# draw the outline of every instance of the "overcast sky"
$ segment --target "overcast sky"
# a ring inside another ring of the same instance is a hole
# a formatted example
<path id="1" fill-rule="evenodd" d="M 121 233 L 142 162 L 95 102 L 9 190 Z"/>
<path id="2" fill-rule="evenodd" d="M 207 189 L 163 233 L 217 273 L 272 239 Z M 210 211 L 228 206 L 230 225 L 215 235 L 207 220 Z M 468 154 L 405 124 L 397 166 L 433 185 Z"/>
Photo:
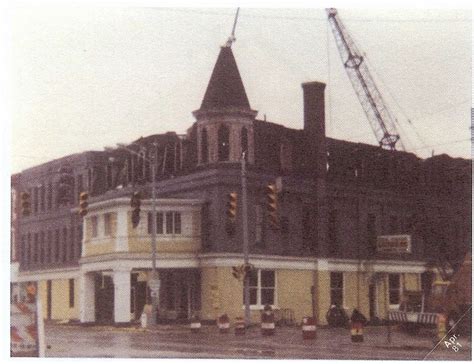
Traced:
<path id="1" fill-rule="evenodd" d="M 130 142 L 142 136 L 169 131 L 185 133 L 194 121 L 191 112 L 199 108 L 221 45 L 225 43 L 232 26 L 235 8 L 181 8 L 43 7 L 16 8 L 11 21 L 10 65 L 12 114 L 11 172 L 16 172 L 70 154 Z M 459 10 L 351 10 L 339 9 L 340 18 L 365 56 L 376 82 L 399 123 L 399 131 L 407 149 L 425 157 L 433 152 L 470 158 L 471 59 L 471 12 Z M 324 9 L 259 9 L 241 8 L 233 50 L 252 108 L 259 111 L 259 117 L 294 128 L 302 128 L 303 119 L 301 82 L 316 80 L 327 83 L 326 102 L 327 135 L 339 139 L 376 144 L 375 138 L 341 63 Z"/>

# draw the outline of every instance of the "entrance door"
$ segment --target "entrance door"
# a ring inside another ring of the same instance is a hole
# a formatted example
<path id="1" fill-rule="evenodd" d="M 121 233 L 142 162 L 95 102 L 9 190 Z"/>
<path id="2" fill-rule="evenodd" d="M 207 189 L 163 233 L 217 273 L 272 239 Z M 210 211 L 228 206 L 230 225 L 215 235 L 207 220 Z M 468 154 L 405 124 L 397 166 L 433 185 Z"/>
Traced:
<path id="1" fill-rule="evenodd" d="M 372 321 L 376 318 L 377 314 L 376 309 L 376 288 L 375 284 L 369 284 L 369 313 L 370 321 Z"/>
<path id="2" fill-rule="evenodd" d="M 114 323 L 114 287 L 112 277 L 98 274 L 95 279 L 95 294 L 96 322 L 101 323 Z"/>

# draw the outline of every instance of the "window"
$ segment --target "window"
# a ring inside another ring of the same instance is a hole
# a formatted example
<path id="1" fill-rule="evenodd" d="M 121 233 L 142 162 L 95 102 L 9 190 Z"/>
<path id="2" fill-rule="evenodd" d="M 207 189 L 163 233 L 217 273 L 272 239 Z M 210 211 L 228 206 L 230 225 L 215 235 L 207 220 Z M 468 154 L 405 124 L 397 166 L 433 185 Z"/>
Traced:
<path id="1" fill-rule="evenodd" d="M 389 280 L 389 304 L 392 305 L 398 305 L 400 302 L 400 275 L 398 274 L 389 274 L 388 278 Z"/>
<path id="2" fill-rule="evenodd" d="M 68 241 L 68 231 L 66 227 L 64 227 L 63 230 L 63 245 L 62 256 L 62 260 L 64 263 L 67 259 Z"/>
<path id="3" fill-rule="evenodd" d="M 90 218 L 92 233 L 92 238 L 96 238 L 98 235 L 98 218 L 97 216 L 93 216 Z"/>
<path id="4" fill-rule="evenodd" d="M 203 128 L 201 134 L 201 163 L 207 163 L 208 161 L 208 138 L 207 129 L 205 128 Z"/>
<path id="5" fill-rule="evenodd" d="M 56 229 L 55 234 L 55 261 L 57 262 L 59 261 L 60 245 L 60 234 L 59 229 Z"/>
<path id="6" fill-rule="evenodd" d="M 250 304 L 258 307 L 263 306 L 267 304 L 271 305 L 275 305 L 275 272 L 271 270 L 253 270 L 250 274 L 250 282 L 249 286 L 250 290 Z M 244 295 L 243 298 L 244 301 Z"/>
<path id="7" fill-rule="evenodd" d="M 38 233 L 35 233 L 34 236 L 33 256 L 33 262 L 36 263 L 38 262 Z"/>
<path id="8" fill-rule="evenodd" d="M 369 254 L 375 254 L 376 252 L 376 218 L 375 214 L 368 214 L 367 221 L 367 234 L 368 250 Z"/>
<path id="9" fill-rule="evenodd" d="M 331 305 L 336 305 L 340 307 L 344 306 L 343 305 L 343 273 L 341 272 L 331 272 L 330 275 L 330 291 Z"/>
<path id="10" fill-rule="evenodd" d="M 74 279 L 69 279 L 69 307 L 72 308 L 73 308 L 75 303 L 74 300 L 74 293 L 75 289 L 74 284 Z"/>
<path id="11" fill-rule="evenodd" d="M 33 192 L 33 212 L 36 213 L 38 212 L 38 204 L 39 200 L 38 195 L 39 195 L 38 191 L 38 187 L 34 187 Z"/>
<path id="12" fill-rule="evenodd" d="M 230 147 L 229 142 L 229 129 L 225 126 L 221 126 L 218 131 L 218 161 L 225 161 L 229 160 Z"/>
<path id="13" fill-rule="evenodd" d="M 45 186 L 43 184 L 40 188 L 40 210 L 43 211 L 45 210 L 46 194 Z"/>
<path id="14" fill-rule="evenodd" d="M 76 202 L 79 201 L 79 197 L 81 192 L 83 192 L 83 178 L 82 174 L 79 174 L 77 177 L 77 184 L 76 182 L 77 189 L 77 193 Z"/>
<path id="15" fill-rule="evenodd" d="M 162 212 L 157 212 L 156 215 L 156 234 L 163 234 L 163 223 L 164 221 Z M 151 234 L 152 232 L 152 217 L 153 213 L 149 211 L 148 216 L 148 233 Z"/>
<path id="16" fill-rule="evenodd" d="M 245 157 L 246 160 L 248 160 L 248 132 L 246 128 L 244 126 L 241 130 L 241 150 L 243 152 L 241 153 L 246 152 Z"/>
<path id="17" fill-rule="evenodd" d="M 179 212 L 175 212 L 174 215 L 174 233 L 177 234 L 181 234 L 181 215 Z"/>
<path id="18" fill-rule="evenodd" d="M 256 217 L 255 222 L 256 220 L 256 224 L 255 243 L 258 245 L 262 245 L 264 244 L 263 233 L 263 225 L 264 227 L 263 220 L 264 222 L 263 215 L 263 210 L 262 205 L 258 204 L 256 206 L 255 204 Z"/>
<path id="19" fill-rule="evenodd" d="M 328 231 L 329 249 L 331 254 L 335 254 L 339 252 L 339 248 L 337 236 L 337 210 L 333 210 L 329 212 Z"/>
<path id="20" fill-rule="evenodd" d="M 40 262 L 42 265 L 45 261 L 44 259 L 45 257 L 45 245 L 44 247 L 45 239 L 45 235 L 43 231 L 40 234 L 39 248 L 40 250 Z"/>
<path id="21" fill-rule="evenodd" d="M 51 182 L 48 186 L 47 191 L 47 206 L 48 210 L 52 209 L 53 193 L 53 188 Z"/>
<path id="22" fill-rule="evenodd" d="M 177 212 L 167 212 L 166 215 L 166 234 L 181 234 L 181 213 Z"/>
<path id="23" fill-rule="evenodd" d="M 52 250 L 51 252 L 52 246 L 52 233 L 49 229 L 47 232 L 47 247 L 46 262 L 49 263 L 52 261 Z"/>
<path id="24" fill-rule="evenodd" d="M 167 212 L 166 215 L 166 234 L 172 234 L 173 232 L 173 213 L 171 212 Z"/>
<path id="25" fill-rule="evenodd" d="M 110 236 L 111 234 L 111 215 L 110 213 L 106 213 L 105 215 L 104 213 L 104 235 L 106 236 Z"/>
<path id="26" fill-rule="evenodd" d="M 77 251 L 77 256 L 80 257 L 81 257 L 82 253 L 82 240 L 83 236 L 82 225 L 78 225 L 80 226 L 77 226 L 77 234 L 78 236 L 77 241 L 77 245 L 78 247 L 76 251 Z"/>

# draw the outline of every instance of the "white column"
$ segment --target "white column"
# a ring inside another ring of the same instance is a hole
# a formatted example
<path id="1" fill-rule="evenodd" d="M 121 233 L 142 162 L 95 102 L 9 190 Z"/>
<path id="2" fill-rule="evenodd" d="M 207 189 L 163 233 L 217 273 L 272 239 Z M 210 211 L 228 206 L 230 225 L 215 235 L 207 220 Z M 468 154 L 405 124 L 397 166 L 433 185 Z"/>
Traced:
<path id="1" fill-rule="evenodd" d="M 83 272 L 79 279 L 79 287 L 80 319 L 81 323 L 91 322 L 95 322 L 95 289 L 94 274 L 90 273 Z"/>
<path id="2" fill-rule="evenodd" d="M 114 289 L 114 319 L 115 323 L 126 323 L 130 322 L 130 306 L 131 274 L 130 269 L 118 269 L 114 271 L 113 275 Z"/>
<path id="3" fill-rule="evenodd" d="M 127 222 L 128 212 L 126 208 L 122 208 L 117 211 L 117 224 L 116 222 L 117 229 L 116 234 L 115 251 L 119 252 L 122 251 L 128 251 L 128 220 Z"/>

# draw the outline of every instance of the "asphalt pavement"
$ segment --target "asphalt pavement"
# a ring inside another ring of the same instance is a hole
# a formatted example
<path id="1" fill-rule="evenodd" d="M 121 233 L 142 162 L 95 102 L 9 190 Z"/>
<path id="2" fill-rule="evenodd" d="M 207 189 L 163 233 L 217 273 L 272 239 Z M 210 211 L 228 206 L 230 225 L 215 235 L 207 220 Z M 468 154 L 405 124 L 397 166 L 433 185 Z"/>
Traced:
<path id="1" fill-rule="evenodd" d="M 316 340 L 303 340 L 300 327 L 277 327 L 274 336 L 262 336 L 259 326 L 249 328 L 244 336 L 235 336 L 233 330 L 226 334 L 220 334 L 216 326 L 203 326 L 199 333 L 191 333 L 189 327 L 182 325 L 162 325 L 152 329 L 143 329 L 138 327 L 116 328 L 118 327 L 46 324 L 46 357 L 147 358 L 243 358 L 253 359 L 257 358 L 276 359 L 335 359 L 442 360 L 471 360 L 471 343 L 469 338 L 458 335 L 454 344 L 449 345 L 449 338 L 437 344 L 433 338 L 432 331 L 413 336 L 392 327 L 389 341 L 387 327 L 368 327 L 364 329 L 364 341 L 360 343 L 352 343 L 349 330 L 341 328 L 318 328 Z"/>

